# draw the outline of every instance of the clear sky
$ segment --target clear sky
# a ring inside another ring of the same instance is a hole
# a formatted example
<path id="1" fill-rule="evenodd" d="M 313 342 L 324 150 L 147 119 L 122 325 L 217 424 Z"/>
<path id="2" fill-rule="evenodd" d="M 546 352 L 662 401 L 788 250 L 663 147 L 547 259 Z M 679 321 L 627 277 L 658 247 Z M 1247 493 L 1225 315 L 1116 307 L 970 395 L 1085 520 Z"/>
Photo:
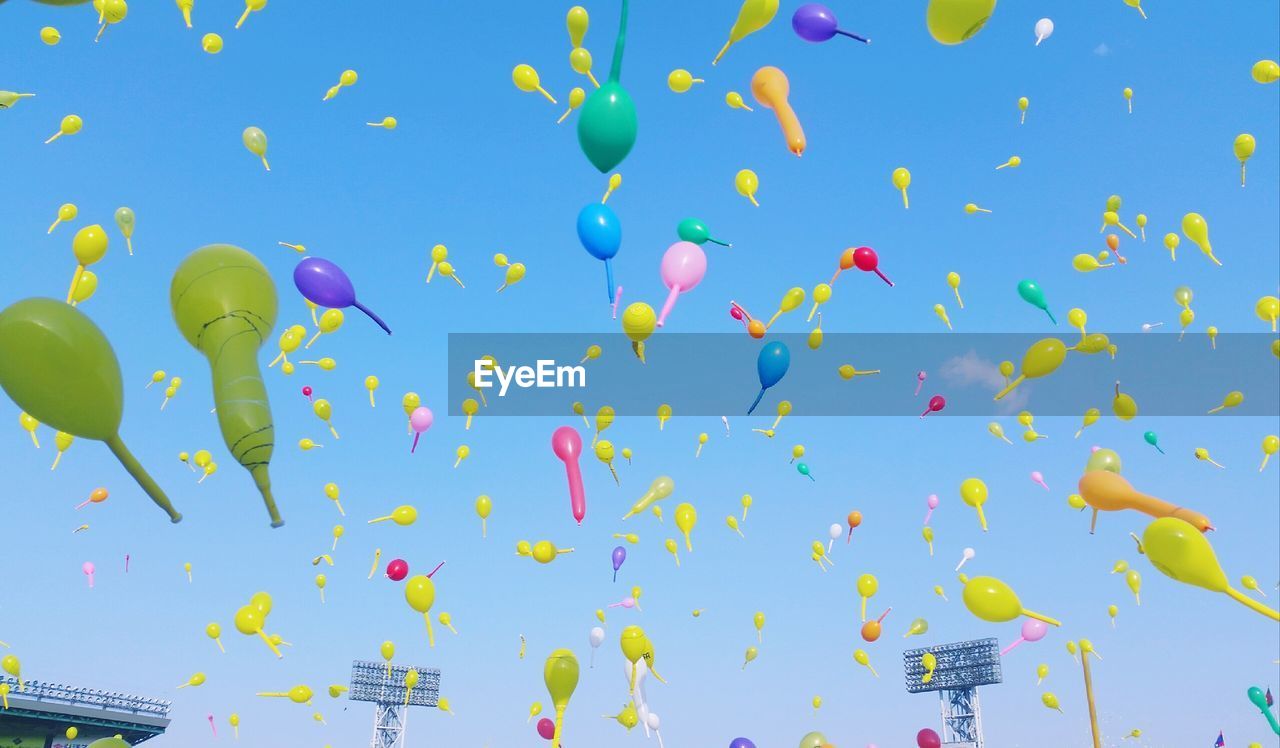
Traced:
<path id="1" fill-rule="evenodd" d="M 631 622 L 646 628 L 667 684 L 647 687 L 668 746 L 723 746 L 739 735 L 765 746 L 790 746 L 814 729 L 842 748 L 909 746 L 920 727 L 939 728 L 936 698 L 903 691 L 901 649 L 990 636 L 1012 642 L 1020 625 L 983 623 L 964 609 L 952 569 L 966 545 L 978 551 L 966 570 L 1004 578 L 1031 608 L 1062 618 L 1064 627 L 1004 658 L 1004 683 L 980 691 L 989 746 L 1083 746 L 1089 738 L 1081 675 L 1062 643 L 1089 636 L 1104 657 L 1093 674 L 1106 746 L 1139 727 L 1144 746 L 1209 745 L 1221 728 L 1230 746 L 1276 743 L 1244 690 L 1279 683 L 1276 625 L 1224 597 L 1172 582 L 1134 552 L 1141 514 L 1103 515 L 1096 536 L 1066 503 L 1093 444 L 1117 448 L 1137 489 L 1210 515 L 1214 548 L 1231 579 L 1252 573 L 1275 602 L 1280 464 L 1258 474 L 1261 437 L 1279 431 L 1275 417 L 1105 418 L 1074 440 L 1080 417 L 1035 420 L 1046 440 L 1027 446 L 1013 417 L 1000 417 L 1013 447 L 986 434 L 986 418 L 792 418 L 771 441 L 749 431 L 773 419 L 730 414 L 731 438 L 717 418 L 621 418 L 606 434 L 636 454 L 616 487 L 603 464 L 583 460 L 589 514 L 581 529 L 569 517 L 563 469 L 546 444 L 553 429 L 576 417 L 446 418 L 447 332 L 615 332 L 601 289 L 602 268 L 577 243 L 574 217 L 606 184 L 582 154 L 563 108 L 512 87 L 511 67 L 529 62 L 560 101 L 585 79 L 569 69 L 564 3 L 274 3 L 233 31 L 237 3 L 199 0 L 190 31 L 171 2 L 140 2 L 95 45 L 93 11 L 12 0 L 0 6 L 0 88 L 39 94 L 1 113 L 0 305 L 31 295 L 63 297 L 74 266 L 69 243 L 76 228 L 100 222 L 113 233 L 96 296 L 82 307 L 112 339 L 126 378 L 124 438 L 186 516 L 170 526 L 101 445 L 78 440 L 51 474 L 53 431 L 42 426 L 37 453 L 7 400 L 0 408 L 1 636 L 22 659 L 24 676 L 174 699 L 173 728 L 156 746 L 214 745 L 205 716 L 241 715 L 241 745 L 358 746 L 369 739 L 372 706 L 319 697 L 312 708 L 255 698 L 254 692 L 346 682 L 352 658 L 376 658 L 383 639 L 397 642 L 397 661 L 439 667 L 456 715 L 412 713 L 409 745 L 541 746 L 525 715 L 534 700 L 549 706 L 540 667 L 553 648 L 572 647 L 584 670 L 566 719 L 565 747 L 638 745 L 645 737 L 603 719 L 628 701 L 617 634 Z M 626 229 L 615 269 L 627 302 L 665 297 L 656 266 L 680 219 L 696 214 L 734 248 L 706 247 L 711 264 L 703 284 L 679 300 L 668 331 L 734 332 L 729 298 L 765 315 L 786 289 L 827 280 L 845 246 L 875 246 L 896 288 L 864 275 L 842 278 L 823 313 L 827 332 L 941 331 L 931 306 L 946 302 L 958 331 L 1048 332 L 1053 326 L 1014 292 L 1020 278 L 1038 279 L 1060 320 L 1072 305 L 1088 310 L 1091 330 L 1137 333 L 1142 322 L 1178 326 L 1174 287 L 1192 286 L 1197 317 L 1184 343 L 1212 355 L 1204 330 L 1264 333 L 1253 300 L 1278 291 L 1280 89 L 1251 81 L 1253 62 L 1278 56 L 1276 3 L 1145 2 L 1148 20 L 1120 1 L 1001 3 L 983 32 L 960 47 L 941 47 L 926 33 L 923 2 L 835 2 L 842 25 L 873 40 L 805 44 L 789 28 L 795 1 L 713 67 L 738 3 L 634 2 L 622 81 L 635 98 L 641 130 L 612 205 Z M 168 281 L 183 256 L 206 243 L 238 244 L 263 259 L 278 284 L 282 326 L 310 321 L 289 276 L 298 256 L 275 242 L 295 242 L 341 264 L 395 333 L 390 339 L 358 313 L 311 351 L 338 359 L 336 371 L 267 372 L 279 444 L 270 469 L 287 526 L 272 531 L 252 483 L 220 443 L 206 362 L 180 337 L 168 310 Z M 729 110 L 722 98 L 767 63 L 784 69 L 809 145 L 802 159 L 789 155 L 771 112 Z M 451 612 L 459 637 L 437 625 L 434 650 L 395 583 L 366 578 L 374 547 L 422 572 L 444 559 L 434 612 Z M 1073 254 L 1103 249 L 1098 217 L 1111 193 L 1122 195 L 1125 223 L 1146 212 L 1148 242 L 1122 242 L 1129 265 L 1084 275 L 1070 269 Z M 260 588 L 276 597 L 269 625 L 294 645 L 280 661 L 232 628 L 232 613 Z M 856 508 L 866 519 L 825 575 L 810 562 L 808 545 Z M 1191 210 L 1207 217 L 1219 268 L 1184 240 L 1174 264 L 1159 242 Z M 881 641 L 861 642 L 855 578 L 877 574 L 876 614 L 892 606 Z M 676 480 L 664 526 L 650 516 L 617 520 L 655 476 Z M 589 4 L 597 77 L 607 76 L 619 3 Z M 678 570 L 663 547 L 678 500 L 696 504 L 700 520 Z M 587 667 L 593 611 L 624 597 L 641 584 L 643 612 L 613 608 L 594 671 Z M 438 418 L 411 456 L 399 398 L 416 390 Z M 983 534 L 957 488 L 970 475 L 988 482 L 990 533 Z M 334 523 L 346 524 L 321 606 L 309 559 L 328 550 Z M 442 278 L 423 285 L 431 245 L 444 242 L 466 290 Z M 341 441 L 331 439 L 298 391 L 306 383 L 332 401 Z M 513 555 L 517 539 L 576 548 L 547 567 Z M 209 448 L 222 468 L 201 486 L 175 454 Z M 271 172 L 241 146 L 241 130 L 254 124 L 269 135 Z M 497 251 L 529 266 L 527 278 L 498 296 Z M 640 535 L 614 585 L 609 560 L 615 531 Z M 1244 190 L 1231 142 L 1243 131 L 1258 138 Z M 364 524 L 405 502 L 421 510 L 412 528 Z M 919 536 L 926 495 L 939 494 L 933 559 Z M 143 386 L 156 368 L 184 378 L 174 402 Z M 1121 558 L 1143 573 L 1142 605 L 1109 569 Z M 682 97 L 666 89 L 666 73 L 680 66 L 707 80 Z M 138 214 L 130 258 L 111 218 L 121 204 Z M 758 660 L 741 669 L 756 610 L 768 616 Z M 759 173 L 758 209 L 733 191 L 739 168 Z M 745 492 L 755 498 L 740 539 L 723 524 Z M 1204 410 L 1233 388 L 1229 370 L 1203 385 Z M 82 133 L 42 146 L 69 112 L 84 117 Z M 888 179 L 897 165 L 913 172 L 909 212 Z M 494 499 L 486 541 L 471 507 L 481 492 Z M 61 202 L 76 202 L 81 217 L 45 236 Z M 346 67 L 359 71 L 359 84 L 321 103 Z M 813 483 L 787 463 L 795 443 L 805 444 Z M 1044 15 L 1058 24 L 1054 36 L 1035 48 L 1032 27 Z M 107 504 L 72 510 L 97 485 L 112 491 Z M 321 492 L 328 480 L 341 486 L 345 520 Z M 202 632 L 210 620 L 223 624 L 226 656 Z M 64 41 L 51 49 L 37 38 L 42 25 L 58 26 Z M 218 57 L 199 50 L 206 31 L 226 39 Z M 868 649 L 879 680 L 851 660 L 858 645 Z M 370 410 L 362 380 L 379 375 L 378 407 Z M 928 635 L 902 640 L 914 617 L 929 620 Z M 775 331 L 807 333 L 802 317 L 790 314 Z M 962 274 L 963 312 L 943 279 Z M 196 670 L 209 675 L 205 687 L 175 691 Z M 1064 714 L 1040 706 L 1042 691 L 1058 694 Z M 394 132 L 365 126 L 390 114 L 401 122 Z M 79 569 L 88 560 L 99 569 L 91 591 Z M 465 442 L 472 456 L 454 471 L 454 448 Z M 1031 98 L 1025 125 L 1018 125 L 1017 97 Z M 326 445 L 306 454 L 294 445 L 304 436 Z M 1192 459 L 1205 446 L 1225 470 Z M 1034 668 L 1043 661 L 1052 673 L 1037 689 Z M 1164 456 L 1141 440 L 1157 430 Z M 995 212 L 966 216 L 968 201 Z M 1016 153 L 1020 168 L 993 170 Z M 695 460 L 697 433 L 712 437 Z M 1041 470 L 1049 493 L 1026 478 Z"/>

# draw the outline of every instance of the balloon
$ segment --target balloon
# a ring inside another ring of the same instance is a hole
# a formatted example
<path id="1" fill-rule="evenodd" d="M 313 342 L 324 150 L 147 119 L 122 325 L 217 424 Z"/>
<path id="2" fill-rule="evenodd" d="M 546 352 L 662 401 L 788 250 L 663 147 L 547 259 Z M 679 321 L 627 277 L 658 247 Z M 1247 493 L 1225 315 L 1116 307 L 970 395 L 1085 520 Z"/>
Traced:
<path id="1" fill-rule="evenodd" d="M 1251 134 L 1243 133 L 1236 137 L 1233 144 L 1233 151 L 1236 158 L 1240 161 L 1241 167 L 1241 186 L 1245 187 L 1245 166 L 1246 162 L 1254 153 L 1256 146 L 1255 138 Z"/>
<path id="2" fill-rule="evenodd" d="M 590 203 L 582 208 L 577 218 L 577 231 L 580 241 L 589 254 L 605 263 L 608 296 L 611 304 L 615 301 L 616 287 L 613 278 L 611 259 L 619 252 L 622 236 L 620 221 L 613 210 L 602 203 Z"/>
<path id="3" fill-rule="evenodd" d="M 429 646 L 434 647 L 434 633 L 429 612 L 434 602 L 435 596 L 435 589 L 433 581 L 429 575 L 417 575 L 408 579 L 405 585 L 405 599 L 412 609 L 423 614 L 427 629 L 429 641 Z"/>
<path id="4" fill-rule="evenodd" d="M 829 744 L 824 734 L 816 731 L 806 734 L 801 740 L 798 748 L 824 748 Z"/>
<path id="5" fill-rule="evenodd" d="M 410 415 L 410 427 L 414 433 L 414 439 L 411 449 L 411 453 L 415 451 L 420 435 L 430 429 L 434 422 L 434 416 L 432 411 L 425 406 L 419 406 L 414 409 Z"/>
<path id="6" fill-rule="evenodd" d="M 692 504 L 686 503 L 681 503 L 676 507 L 675 514 L 675 522 L 678 528 L 683 533 L 686 544 L 687 551 L 692 552 L 691 539 L 690 534 L 697 521 L 697 514 L 695 509 Z"/>
<path id="7" fill-rule="evenodd" d="M 1035 23 L 1036 46 L 1053 34 L 1054 28 L 1054 24 L 1052 20 L 1048 18 L 1042 18 Z"/>
<path id="8" fill-rule="evenodd" d="M 856 585 L 859 594 L 862 599 L 861 610 L 861 620 L 866 623 L 866 603 L 869 598 L 875 595 L 878 590 L 878 581 L 875 576 L 868 574 L 864 574 L 858 577 Z"/>
<path id="9" fill-rule="evenodd" d="M 183 517 L 173 507 L 164 493 L 128 450 L 118 433 L 123 411 L 123 391 L 119 364 L 113 349 L 102 331 L 83 313 L 68 305 L 52 299 L 30 298 L 15 303 L 0 312 L 0 386 L 21 410 L 32 418 L 70 435 L 104 442 L 125 468 L 159 507 L 176 523 Z"/>
<path id="10" fill-rule="evenodd" d="M 917 618 L 912 621 L 906 633 L 904 634 L 903 638 L 907 638 L 913 635 L 922 635 L 928 631 L 928 624 L 926 620 L 922 618 Z"/>
<path id="11" fill-rule="evenodd" d="M 609 80 L 592 93 L 583 106 L 578 122 L 578 138 L 580 146 L 589 161 L 602 173 L 610 171 L 623 161 L 634 145 L 637 132 L 637 122 L 635 106 L 628 92 L 619 82 L 624 51 L 629 0 L 622 0 L 618 34 L 616 39 Z"/>
<path id="12" fill-rule="evenodd" d="M 713 60 L 712 65 L 716 65 L 731 46 L 751 34 L 762 29 L 772 21 L 778 9 L 779 4 L 778 0 L 744 0 L 730 32 L 728 40 Z"/>
<path id="13" fill-rule="evenodd" d="M 385 573 L 386 577 L 393 581 L 403 581 L 407 576 L 409 571 L 409 567 L 408 563 L 401 559 L 396 559 L 388 563 Z"/>
<path id="14" fill-rule="evenodd" d="M 758 177 L 754 171 L 747 169 L 742 169 L 735 176 L 735 187 L 739 194 L 749 199 L 755 207 L 760 207 L 754 195 L 758 189 L 759 183 Z"/>
<path id="15" fill-rule="evenodd" d="M 942 743 L 938 733 L 931 729 L 925 728 L 918 732 L 916 738 L 918 748 L 941 748 Z"/>
<path id="16" fill-rule="evenodd" d="M 1231 587 L 1208 540 L 1191 524 L 1172 515 L 1154 520 L 1143 533 L 1142 546 L 1146 556 L 1159 571 L 1174 580 L 1226 594 L 1242 604 L 1273 620 L 1280 621 L 1280 613 Z"/>
<path id="17" fill-rule="evenodd" d="M 1024 642 L 1035 642 L 1044 638 L 1048 630 L 1048 624 L 1043 621 L 1032 618 L 1028 618 L 1022 622 L 1020 637 L 1008 646 L 1001 650 L 1000 655 L 1004 656 Z"/>
<path id="18" fill-rule="evenodd" d="M 1041 701 L 1046 708 L 1062 711 L 1060 707 L 1059 701 L 1055 694 L 1049 692 L 1042 694 Z"/>
<path id="19" fill-rule="evenodd" d="M 729 744 L 729 748 L 756 748 L 755 743 L 744 737 L 739 737 L 733 739 Z"/>
<path id="20" fill-rule="evenodd" d="M 663 256 L 660 267 L 660 276 L 670 291 L 656 322 L 658 327 L 664 326 L 665 320 L 673 307 L 679 295 L 696 287 L 705 276 L 707 259 L 700 246 L 688 241 L 681 241 L 670 246 Z"/>
<path id="21" fill-rule="evenodd" d="M 766 66 L 758 69 L 751 79 L 751 91 L 757 102 L 766 108 L 774 111 L 790 151 L 799 157 L 803 155 L 806 145 L 805 135 L 798 119 L 788 102 L 789 82 L 782 70 L 772 66 Z"/>
<path id="22" fill-rule="evenodd" d="M 374 313 L 357 300 L 353 285 L 344 271 L 334 263 L 318 257 L 310 256 L 300 261 L 294 270 L 293 276 L 294 284 L 303 297 L 320 307 L 334 309 L 354 307 L 361 311 L 389 334 L 392 334 L 387 325 Z"/>
<path id="23" fill-rule="evenodd" d="M 1017 289 L 1020 296 L 1026 302 L 1044 311 L 1055 325 L 1057 324 L 1055 319 L 1049 309 L 1043 292 L 1035 281 L 1025 279 L 1019 282 Z"/>
<path id="24" fill-rule="evenodd" d="M 1018 597 L 1008 585 L 996 578 L 984 576 L 970 578 L 964 587 L 963 598 L 966 606 L 976 617 L 989 622 L 1003 622 L 1013 620 L 1021 615 L 1042 621 L 1052 626 L 1061 626 L 1059 621 L 1022 608 Z"/>
<path id="25" fill-rule="evenodd" d="M 1061 366 L 1065 359 L 1067 351 L 1065 344 L 1061 340 L 1054 338 L 1045 338 L 1030 346 L 1022 359 L 1020 376 L 1007 385 L 993 398 L 998 401 L 1014 389 L 1026 379 L 1043 377 L 1051 373 Z"/>
<path id="26" fill-rule="evenodd" d="M 630 305 L 624 310 L 622 321 L 623 331 L 632 342 L 633 351 L 644 364 L 645 340 L 652 335 L 656 327 L 656 312 L 647 304 L 638 302 Z"/>
<path id="27" fill-rule="evenodd" d="M 996 0 L 930 0 L 926 14 L 926 25 L 932 37 L 943 45 L 956 45 L 966 41 L 981 31 L 993 12 L 996 4 Z"/>
<path id="28" fill-rule="evenodd" d="M 758 375 L 761 386 L 761 390 L 748 411 L 748 416 L 752 413 L 761 400 L 766 390 L 780 382 L 789 369 L 790 359 L 789 349 L 783 342 L 775 341 L 764 346 L 758 355 L 757 366 Z"/>
<path id="29" fill-rule="evenodd" d="M 1200 248 L 1203 253 L 1218 266 L 1223 265 L 1214 255 L 1209 239 L 1207 222 L 1199 213 L 1189 213 L 1183 216 L 1181 226 L 1183 234 Z"/>
<path id="30" fill-rule="evenodd" d="M 987 524 L 983 507 L 988 497 L 988 488 L 982 480 L 977 478 L 968 478 L 961 482 L 960 491 L 962 500 L 968 505 L 976 509 L 983 531 L 987 532 Z"/>
<path id="31" fill-rule="evenodd" d="M 616 582 L 617 571 L 621 568 L 626 559 L 626 549 L 622 546 L 618 546 L 613 549 L 611 556 L 614 573 L 614 581 Z"/>
<path id="32" fill-rule="evenodd" d="M 891 181 L 894 187 L 898 189 L 902 192 L 904 205 L 904 209 L 909 209 L 909 202 L 907 193 L 907 189 L 911 183 L 911 174 L 905 167 L 899 167 L 894 169 L 891 175 Z"/>
<path id="33" fill-rule="evenodd" d="M 257 127 L 247 127 L 242 134 L 242 140 L 245 148 L 255 155 L 260 157 L 266 170 L 271 171 L 266 157 L 267 145 L 267 137 L 263 131 Z"/>
<path id="34" fill-rule="evenodd" d="M 859 270 L 866 272 L 875 272 L 888 286 L 893 287 L 894 283 L 878 269 L 878 255 L 871 247 L 858 247 L 853 252 L 853 262 Z"/>
<path id="35" fill-rule="evenodd" d="M 59 131 L 45 141 L 45 145 L 51 143 L 64 135 L 74 135 L 81 131 L 83 124 L 81 117 L 73 114 L 65 116 L 61 119 Z M 10 92 L 0 92 L 0 94 L 12 94 L 7 96 L 0 100 L 10 99 L 12 102 L 25 97 L 34 96 L 34 94 L 13 94 Z"/>
<path id="36" fill-rule="evenodd" d="M 674 482 L 667 476 L 660 476 L 653 481 L 644 495 L 633 504 L 631 508 L 621 519 L 627 519 L 646 510 L 654 503 L 670 496 L 674 489 Z"/>
<path id="37" fill-rule="evenodd" d="M 925 411 L 920 416 L 921 420 L 930 413 L 933 412 L 940 412 L 945 408 L 946 402 L 942 396 L 935 395 L 931 398 Z"/>
<path id="38" fill-rule="evenodd" d="M 832 10 L 826 6 L 816 3 L 806 3 L 798 8 L 792 16 L 792 27 L 796 34 L 806 41 L 815 43 L 828 41 L 836 35 L 840 34 L 864 43 L 870 43 L 869 39 L 838 28 L 838 22 Z"/>
<path id="39" fill-rule="evenodd" d="M 554 722 L 550 719 L 546 718 L 542 718 L 537 723 L 536 728 L 539 736 L 547 740 L 551 740 L 555 737 L 556 727 Z"/>
<path id="40" fill-rule="evenodd" d="M 1223 399 L 1222 404 L 1208 411 L 1208 414 L 1213 414 L 1228 408 L 1238 407 L 1244 400 L 1244 396 L 1242 392 L 1238 391 L 1231 391 Z"/>
<path id="41" fill-rule="evenodd" d="M 586 506 L 579 461 L 582 449 L 582 441 L 577 431 L 571 427 L 563 426 L 556 429 L 551 440 L 553 451 L 557 457 L 565 463 L 573 516 L 580 526 L 585 515 Z"/>

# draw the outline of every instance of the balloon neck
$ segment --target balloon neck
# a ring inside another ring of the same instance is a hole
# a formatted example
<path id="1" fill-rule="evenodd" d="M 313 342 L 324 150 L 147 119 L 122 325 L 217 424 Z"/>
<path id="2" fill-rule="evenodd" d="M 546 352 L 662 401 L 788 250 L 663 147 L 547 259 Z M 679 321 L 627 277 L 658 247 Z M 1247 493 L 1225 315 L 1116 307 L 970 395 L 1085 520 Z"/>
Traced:
<path id="1" fill-rule="evenodd" d="M 681 292 L 681 288 L 679 284 L 673 284 L 670 288 L 668 296 L 664 303 L 656 323 L 657 327 L 663 327 L 665 323 L 665 319 L 673 308 L 679 295 Z"/>
<path id="2" fill-rule="evenodd" d="M 838 28 L 835 31 L 836 34 L 842 35 L 865 44 L 870 44 L 870 39 Z"/>
<path id="3" fill-rule="evenodd" d="M 762 388 L 749 409 L 747 414 L 750 416 L 761 401 L 766 390 L 766 388 Z"/>
<path id="4" fill-rule="evenodd" d="M 629 6 L 629 0 L 622 0 L 619 31 L 615 42 L 615 46 L 609 78 L 610 83 L 619 83 L 626 37 L 626 29 Z"/>

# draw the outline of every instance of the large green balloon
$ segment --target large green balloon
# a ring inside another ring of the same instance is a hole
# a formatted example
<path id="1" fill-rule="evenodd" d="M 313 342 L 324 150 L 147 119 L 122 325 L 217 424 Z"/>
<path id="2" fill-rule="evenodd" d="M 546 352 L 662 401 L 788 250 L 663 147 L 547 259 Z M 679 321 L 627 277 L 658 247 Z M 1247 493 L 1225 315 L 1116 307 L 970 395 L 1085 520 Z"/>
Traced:
<path id="1" fill-rule="evenodd" d="M 926 23 L 929 31 L 935 40 L 944 45 L 957 45 L 977 34 L 987 22 L 994 11 L 996 0 L 930 0 L 926 15 Z"/>
<path id="2" fill-rule="evenodd" d="M 102 331 L 83 313 L 67 304 L 49 298 L 30 298 L 15 303 L 0 313 L 0 386 L 20 408 L 38 420 L 74 436 L 104 442 L 156 504 L 166 511 L 174 523 L 182 520 L 165 495 L 128 450 L 118 433 L 123 411 L 123 390 L 119 364 L 113 349 Z"/>
<path id="3" fill-rule="evenodd" d="M 814 731 L 807 734 L 800 740 L 799 748 L 821 748 L 829 743 L 823 733 Z"/>
<path id="4" fill-rule="evenodd" d="M 130 748 L 130 744 L 122 739 L 114 737 L 97 740 L 87 746 L 87 748 Z"/>
<path id="5" fill-rule="evenodd" d="M 187 341 L 206 356 L 211 368 L 217 414 L 224 441 L 232 456 L 253 476 L 275 528 L 283 524 L 272 495 L 268 467 L 274 448 L 274 426 L 266 391 L 257 359 L 259 348 L 269 339 L 276 320 L 277 300 L 275 286 L 265 266 L 249 252 L 229 244 L 208 245 L 192 253 L 180 264 L 172 280 L 170 293 L 173 318 Z"/>
<path id="6" fill-rule="evenodd" d="M 602 173 L 612 170 L 625 159 L 634 145 L 637 135 L 637 118 L 634 104 L 629 94 L 619 82 L 624 51 L 629 0 L 623 0 L 618 34 L 609 79 L 586 100 L 579 115 L 578 132 L 580 146 L 590 162 Z"/>

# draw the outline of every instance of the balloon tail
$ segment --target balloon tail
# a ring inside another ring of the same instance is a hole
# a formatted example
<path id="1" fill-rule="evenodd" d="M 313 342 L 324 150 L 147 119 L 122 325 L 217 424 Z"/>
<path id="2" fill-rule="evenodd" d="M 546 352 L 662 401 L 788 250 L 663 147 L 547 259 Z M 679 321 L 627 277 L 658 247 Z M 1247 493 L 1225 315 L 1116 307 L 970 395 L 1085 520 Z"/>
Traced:
<path id="1" fill-rule="evenodd" d="M 836 33 L 866 44 L 871 44 L 870 39 L 850 32 L 839 29 L 837 29 Z"/>
<path id="2" fill-rule="evenodd" d="M 708 237 L 708 241 L 718 245 L 730 248 L 733 246 L 732 243 L 723 242 L 714 238 Z"/>
<path id="3" fill-rule="evenodd" d="M 1056 627 L 1060 627 L 1061 625 L 1060 621 L 1044 615 L 1024 609 L 1020 612 L 1026 616 L 1043 622 Z"/>
<path id="4" fill-rule="evenodd" d="M 167 513 L 173 523 L 181 522 L 182 514 L 176 511 L 165 494 L 127 448 L 119 436 L 115 434 L 104 442 L 121 464 L 153 501 L 158 506 Z"/>
<path id="5" fill-rule="evenodd" d="M 879 277 L 891 287 L 893 287 L 895 284 L 889 279 L 877 268 L 875 268 L 874 271 Z"/>
<path id="6" fill-rule="evenodd" d="M 765 393 L 765 388 L 762 388 L 749 409 L 747 414 L 749 415 L 753 412 L 760 402 L 762 398 Z"/>
<path id="7" fill-rule="evenodd" d="M 722 48 L 713 60 L 712 64 L 713 66 L 717 65 L 720 60 L 723 56 L 728 50 L 733 42 L 731 38 L 730 40 L 726 42 Z"/>
<path id="8" fill-rule="evenodd" d="M 622 0 L 619 29 L 615 42 L 615 46 L 609 78 L 609 83 L 617 83 L 620 79 L 624 49 L 626 40 L 626 30 L 629 6 L 629 0 Z"/>
<path id="9" fill-rule="evenodd" d="M 392 332 L 382 319 L 375 313 L 363 305 L 359 301 L 355 301 L 351 304 L 353 306 L 362 312 L 380 326 L 389 336 Z"/>
<path id="10" fill-rule="evenodd" d="M 264 632 L 260 628 L 256 632 L 276 656 L 278 658 L 282 658 L 282 654 L 278 648 Z M 264 695 L 269 696 L 285 696 L 288 694 L 280 693 L 278 694 L 259 694 L 260 696 Z"/>
<path id="11" fill-rule="evenodd" d="M 1050 310 L 1046 307 L 1043 307 L 1044 310 L 1054 324 L 1057 325 L 1056 319 Z"/>
<path id="12" fill-rule="evenodd" d="M 1019 638 L 1002 650 L 1000 651 L 1000 655 L 1003 656 L 1007 654 L 1020 645 L 1025 639 L 1021 637 Z"/>
<path id="13" fill-rule="evenodd" d="M 1252 598 L 1245 595 L 1232 587 L 1227 586 L 1224 592 L 1238 602 L 1260 614 L 1270 618 L 1275 621 L 1280 621 L 1280 612 L 1273 609 Z"/>
<path id="14" fill-rule="evenodd" d="M 71 304 L 76 290 L 85 270 L 84 265 L 77 265 L 67 297 L 66 303 Z"/>
<path id="15" fill-rule="evenodd" d="M 681 291 L 679 284 L 671 286 L 668 296 L 661 310 L 656 323 L 657 327 L 663 327 L 665 323 L 665 319 L 673 308 Z"/>
<path id="16" fill-rule="evenodd" d="M 421 432 L 414 433 L 414 439 L 411 448 L 411 454 L 416 450 L 416 446 L 418 442 Z"/>
<path id="17" fill-rule="evenodd" d="M 986 520 L 984 511 L 981 505 L 976 507 L 979 520 L 981 525 L 984 532 L 988 531 L 987 521 Z"/>
<path id="18" fill-rule="evenodd" d="M 1003 388 L 1000 392 L 995 395 L 994 400 L 999 401 L 1010 392 L 1014 389 L 1026 378 L 1025 375 L 1020 375 L 1019 377 L 1011 382 Z"/>
<path id="19" fill-rule="evenodd" d="M 271 527 L 277 528 L 283 525 L 284 521 L 280 515 L 272 494 L 267 464 L 259 464 L 251 468 L 250 472 L 261 495 L 265 506 L 271 519 Z"/>

